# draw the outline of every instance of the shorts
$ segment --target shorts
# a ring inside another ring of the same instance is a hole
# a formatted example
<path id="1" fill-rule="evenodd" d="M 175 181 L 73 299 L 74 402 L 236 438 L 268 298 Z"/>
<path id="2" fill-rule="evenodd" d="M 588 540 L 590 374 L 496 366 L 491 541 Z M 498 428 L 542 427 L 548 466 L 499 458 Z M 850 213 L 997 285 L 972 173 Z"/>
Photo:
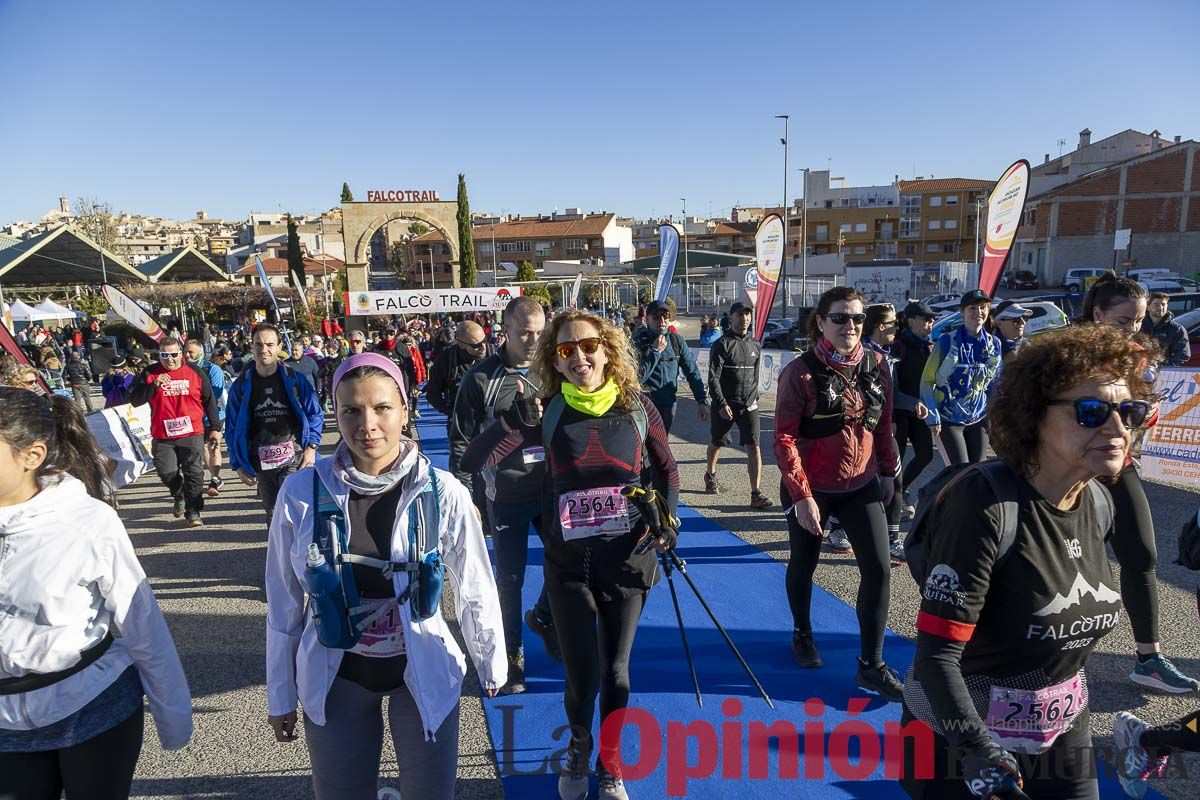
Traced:
<path id="1" fill-rule="evenodd" d="M 720 406 L 713 405 L 711 416 L 711 426 L 712 444 L 716 446 L 724 446 L 730 444 L 732 428 L 736 425 L 740 435 L 740 445 L 745 446 L 758 444 L 760 431 L 759 412 L 757 407 L 751 410 L 743 406 L 729 404 L 733 415 L 733 420 L 725 420 L 719 412 Z"/>

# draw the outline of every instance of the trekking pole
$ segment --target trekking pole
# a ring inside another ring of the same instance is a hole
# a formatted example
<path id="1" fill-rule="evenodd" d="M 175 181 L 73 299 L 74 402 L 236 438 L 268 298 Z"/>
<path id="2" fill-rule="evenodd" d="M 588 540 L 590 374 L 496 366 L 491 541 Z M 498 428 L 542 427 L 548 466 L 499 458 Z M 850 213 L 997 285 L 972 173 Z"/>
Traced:
<path id="1" fill-rule="evenodd" d="M 695 689 L 696 697 L 699 707 L 703 707 L 701 691 L 689 646 L 673 579 L 673 570 L 672 566 L 663 553 L 659 553 L 659 558 L 666 576 L 681 636 L 683 647 Z"/>
<path id="2" fill-rule="evenodd" d="M 775 708 L 773 703 L 750 667 L 715 614 L 686 570 L 686 561 L 680 559 L 672 548 L 666 554 L 686 580 L 704 609 L 747 674 L 767 703 L 769 707 Z"/>

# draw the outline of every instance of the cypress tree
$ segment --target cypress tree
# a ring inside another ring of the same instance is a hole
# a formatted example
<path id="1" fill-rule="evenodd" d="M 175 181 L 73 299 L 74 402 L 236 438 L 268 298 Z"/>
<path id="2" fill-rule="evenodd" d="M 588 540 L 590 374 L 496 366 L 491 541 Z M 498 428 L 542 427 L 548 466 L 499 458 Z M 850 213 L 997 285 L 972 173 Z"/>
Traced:
<path id="1" fill-rule="evenodd" d="M 464 174 L 460 173 L 458 177 L 457 214 L 457 221 L 460 251 L 460 266 L 459 270 L 460 288 L 474 288 L 476 284 L 476 260 L 471 223 L 469 204 Z"/>
<path id="2" fill-rule="evenodd" d="M 306 285 L 303 259 L 297 225 L 290 214 L 287 217 L 287 246 L 286 251 L 290 283 L 302 291 Z"/>
<path id="3" fill-rule="evenodd" d="M 349 185 L 348 187 L 348 182 L 344 182 L 341 194 L 341 202 L 352 202 L 354 199 L 351 191 Z"/>

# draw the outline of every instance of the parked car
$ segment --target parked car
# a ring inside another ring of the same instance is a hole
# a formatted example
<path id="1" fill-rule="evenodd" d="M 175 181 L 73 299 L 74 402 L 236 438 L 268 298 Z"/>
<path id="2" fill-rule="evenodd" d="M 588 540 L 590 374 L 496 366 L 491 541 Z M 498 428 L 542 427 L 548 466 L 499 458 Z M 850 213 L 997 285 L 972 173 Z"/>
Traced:
<path id="1" fill-rule="evenodd" d="M 807 330 L 808 318 L 813 309 L 809 307 L 802 307 L 796 310 L 798 319 L 792 322 L 789 327 L 780 327 L 772 331 L 768 328 L 764 333 L 762 344 L 763 349 L 802 350 L 808 346 L 808 335 Z"/>
<path id="2" fill-rule="evenodd" d="M 1033 312 L 1026 325 L 1025 336 L 1032 336 L 1048 331 L 1067 327 L 1069 323 L 1069 317 L 1059 306 L 1051 302 L 1041 301 L 1027 301 L 1022 299 L 1019 304 Z M 960 313 L 956 311 L 941 318 L 934 325 L 931 335 L 935 341 L 944 333 L 953 332 L 962 326 L 962 318 Z"/>
<path id="3" fill-rule="evenodd" d="M 1181 293 L 1171 294 L 1168 300 L 1168 308 L 1177 318 L 1186 313 L 1195 310 L 1200 309 L 1200 292 L 1185 292 Z"/>
<path id="4" fill-rule="evenodd" d="M 1060 285 L 1069 293 L 1082 293 L 1088 287 L 1088 279 L 1098 278 L 1109 270 L 1105 268 L 1080 267 L 1067 270 Z"/>
<path id="5" fill-rule="evenodd" d="M 936 311 L 952 311 L 958 309 L 958 304 L 962 297 L 961 293 L 945 293 L 941 294 L 936 294 L 925 297 L 921 301 Z"/>
<path id="6" fill-rule="evenodd" d="M 1021 299 L 1021 304 L 1026 305 L 1033 302 L 1049 302 L 1055 304 L 1073 319 L 1079 316 L 1084 298 L 1084 294 L 1047 294 Z"/>
<path id="7" fill-rule="evenodd" d="M 764 339 L 765 336 L 778 330 L 786 330 L 790 328 L 795 324 L 794 320 L 782 318 L 771 318 L 767 320 L 764 329 Z"/>
<path id="8" fill-rule="evenodd" d="M 1006 288 L 1024 290 L 1040 288 L 1040 283 L 1035 273 L 1027 270 L 1022 270 L 1005 274 L 1002 285 Z"/>
<path id="9" fill-rule="evenodd" d="M 1195 292 L 1200 291 L 1200 284 L 1193 280 L 1185 278 L 1150 278 L 1139 281 L 1149 292 L 1163 292 L 1169 294 L 1175 294 L 1185 292 Z"/>
<path id="10" fill-rule="evenodd" d="M 1139 268 L 1127 270 L 1125 276 L 1139 282 L 1151 278 L 1158 279 L 1176 279 L 1182 277 L 1165 268 Z"/>
<path id="11" fill-rule="evenodd" d="M 1188 333 L 1191 354 L 1189 359 L 1184 366 L 1193 367 L 1200 367 L 1200 308 L 1175 317 L 1174 320 L 1184 327 Z"/>

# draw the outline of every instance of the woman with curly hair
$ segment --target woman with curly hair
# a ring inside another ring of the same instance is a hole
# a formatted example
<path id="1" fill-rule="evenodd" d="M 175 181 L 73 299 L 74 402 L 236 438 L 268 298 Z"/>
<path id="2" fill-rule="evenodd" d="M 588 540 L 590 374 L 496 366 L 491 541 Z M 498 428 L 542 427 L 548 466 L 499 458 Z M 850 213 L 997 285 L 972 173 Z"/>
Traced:
<path id="1" fill-rule="evenodd" d="M 1113 520 L 1112 500 L 1095 479 L 1113 481 L 1123 468 L 1133 432 L 1147 421 L 1151 388 L 1143 376 L 1142 355 L 1124 336 L 1104 326 L 1081 326 L 1031 339 L 1007 360 L 988 413 L 992 445 L 1001 461 L 964 468 L 942 488 L 924 523 L 926 578 L 917 626 L 917 654 L 905 682 L 904 721 L 921 720 L 934 729 L 933 777 L 923 780 L 917 754 L 906 751 L 903 784 L 911 798 L 959 798 L 1004 796 L 1018 785 L 1034 800 L 1080 800 L 1098 797 L 1088 721 L 1088 691 L 1083 669 L 1088 655 L 1119 622 L 1121 601 L 1104 545 Z"/>
<path id="2" fill-rule="evenodd" d="M 1120 567 L 1120 589 L 1135 639 L 1136 659 L 1130 680 L 1141 685 L 1170 693 L 1187 693 L 1200 689 L 1200 683 L 1180 671 L 1161 651 L 1158 627 L 1159 611 L 1156 572 L 1157 554 L 1154 521 L 1135 460 L 1131 452 L 1126 457 L 1122 471 L 1110 488 L 1116 510 L 1116 520 L 1110 543 Z M 1152 383 L 1155 378 L 1152 362 L 1158 347 L 1140 333 L 1147 308 L 1148 292 L 1141 284 L 1110 271 L 1096 281 L 1085 296 L 1079 322 L 1083 325 L 1101 325 L 1122 334 L 1141 355 L 1146 379 Z M 1156 410 L 1145 427 L 1157 424 Z"/>
<path id="3" fill-rule="evenodd" d="M 630 483 L 659 490 L 674 516 L 679 492 L 678 472 L 660 415 L 638 384 L 636 360 L 625 331 L 588 312 L 570 311 L 555 317 L 542 335 L 531 366 L 542 389 L 541 398 L 522 397 L 498 421 L 475 438 L 464 453 L 461 466 L 472 473 L 490 467 L 521 448 L 528 458 L 547 460 L 543 518 L 551 522 L 540 531 L 545 549 L 545 581 L 566 673 L 565 711 L 573 733 L 558 784 L 560 798 L 574 800 L 586 798 L 596 698 L 599 694 L 601 721 L 627 706 L 630 694 L 629 661 L 636 629 L 648 592 L 659 578 L 647 523 L 619 491 Z M 599 761 L 600 797 L 609 800 L 628 798 L 619 770 L 615 743 L 602 740 Z M 653 543 L 662 551 L 675 545 L 670 531 Z"/>

